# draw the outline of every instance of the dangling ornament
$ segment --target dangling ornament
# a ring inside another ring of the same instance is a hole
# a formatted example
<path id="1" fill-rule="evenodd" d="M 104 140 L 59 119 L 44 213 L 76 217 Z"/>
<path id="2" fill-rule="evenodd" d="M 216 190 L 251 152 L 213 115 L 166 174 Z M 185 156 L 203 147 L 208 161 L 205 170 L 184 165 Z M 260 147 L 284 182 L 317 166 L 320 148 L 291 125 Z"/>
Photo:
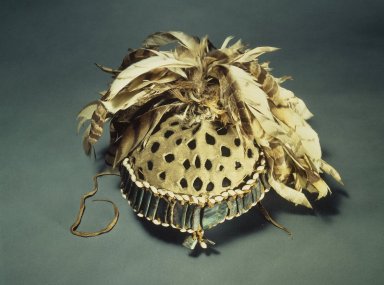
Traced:
<path id="1" fill-rule="evenodd" d="M 259 47 L 248 50 L 240 40 L 230 45 L 232 37 L 228 37 L 218 49 L 205 37 L 201 39 L 178 32 L 161 32 L 150 35 L 144 42 L 142 48 L 130 51 L 117 70 L 98 66 L 103 70 L 113 75 L 114 79 L 109 89 L 103 93 L 101 99 L 86 106 L 79 114 L 79 130 L 86 121 L 91 121 L 84 134 L 83 145 L 86 153 L 90 154 L 94 145 L 101 136 L 106 122 L 110 122 L 110 143 L 105 160 L 111 169 L 95 177 L 95 189 L 83 197 L 79 215 L 71 230 L 73 234 L 89 237 L 110 231 L 117 222 L 118 210 L 114 205 L 115 218 L 106 228 L 98 232 L 82 232 L 77 230 L 85 208 L 85 200 L 97 192 L 97 177 L 106 174 L 116 174 L 121 176 L 121 192 L 136 213 L 158 225 L 174 228 L 189 233 L 183 245 L 193 249 L 198 244 L 204 248 L 214 243 L 204 237 L 204 231 L 249 211 L 252 207 L 257 206 L 268 220 L 283 229 L 287 230 L 275 222 L 260 203 L 264 196 L 271 188 L 283 198 L 295 204 L 311 208 L 311 204 L 303 193 L 304 189 L 322 198 L 328 194 L 329 188 L 320 176 L 321 171 L 328 173 L 341 183 L 340 174 L 322 159 L 318 136 L 305 120 L 312 116 L 305 104 L 290 91 L 279 85 L 290 77 L 274 78 L 267 63 L 260 63 L 258 59 L 262 54 L 277 50 L 272 47 Z M 163 51 L 159 47 L 176 42 L 175 50 Z"/>

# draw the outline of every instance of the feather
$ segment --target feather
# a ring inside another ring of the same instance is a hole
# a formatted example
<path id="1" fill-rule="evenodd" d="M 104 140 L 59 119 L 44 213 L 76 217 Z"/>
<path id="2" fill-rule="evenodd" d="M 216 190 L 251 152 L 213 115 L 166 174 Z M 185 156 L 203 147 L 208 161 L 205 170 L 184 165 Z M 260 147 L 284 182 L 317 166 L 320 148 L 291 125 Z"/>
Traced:
<path id="1" fill-rule="evenodd" d="M 251 105 L 248 104 L 249 108 L 250 111 L 257 122 L 264 131 L 266 140 L 271 140 L 271 138 L 276 138 L 282 141 L 288 139 L 288 143 L 290 141 L 288 137 L 287 139 L 287 134 L 283 127 L 281 126 L 275 121 L 269 117 L 268 117 L 263 114 L 262 114 Z"/>
<path id="2" fill-rule="evenodd" d="M 269 175 L 268 182 L 278 195 L 287 200 L 295 204 L 296 205 L 302 205 L 308 208 L 312 208 L 311 204 L 303 193 L 296 190 L 274 179 L 272 175 Z"/>
<path id="3" fill-rule="evenodd" d="M 303 101 L 299 98 L 294 95 L 292 91 L 286 89 L 280 86 L 279 87 L 278 91 L 272 98 L 272 99 L 276 106 L 288 106 L 304 119 L 306 120 L 312 117 L 313 115 L 308 109 Z"/>
<path id="4" fill-rule="evenodd" d="M 311 114 L 302 101 L 293 95 L 293 93 L 279 86 L 275 79 L 258 65 L 254 64 L 249 66 L 249 68 L 254 70 L 253 74 L 262 85 L 262 90 L 260 94 L 260 99 L 265 91 L 268 97 L 273 103 L 269 104 L 271 112 L 283 128 L 287 134 L 295 140 L 293 142 L 291 139 L 287 140 L 287 135 L 282 142 L 288 143 L 292 145 L 295 153 L 303 147 L 305 153 L 311 158 L 317 169 L 318 169 L 321 156 L 321 150 L 317 133 L 304 121 L 311 116 Z M 275 136 L 268 131 L 273 129 L 277 130 L 277 126 L 271 122 L 269 122 L 270 127 L 265 131 L 273 136 Z M 259 111 L 259 109 L 255 108 L 255 104 L 250 104 L 247 102 L 250 106 Z M 291 130 L 287 129 L 284 125 L 290 128 Z M 264 124 L 267 122 L 263 119 Z M 302 155 L 302 151 L 300 151 L 300 155 Z M 280 137 L 281 140 L 284 137 Z"/>
<path id="5" fill-rule="evenodd" d="M 234 59 L 234 62 L 241 63 L 250 62 L 255 60 L 261 55 L 268 52 L 271 52 L 279 50 L 279 48 L 271 47 L 266 47 L 258 47 L 247 51 L 243 54 L 239 55 L 238 57 Z"/>
<path id="6" fill-rule="evenodd" d="M 272 120 L 272 116 L 265 93 L 259 88 L 252 77 L 252 76 L 242 69 L 236 66 L 226 65 L 227 66 L 222 65 L 228 70 L 227 78 L 228 77 L 230 82 L 234 83 L 238 87 L 238 91 L 236 95 L 238 99 L 243 101 L 247 104 L 255 109 L 268 118 Z"/>
<path id="7" fill-rule="evenodd" d="M 102 101 L 102 103 L 108 111 L 113 114 L 121 110 L 125 110 L 136 104 L 140 103 L 144 103 L 149 101 L 159 96 L 165 96 L 166 94 L 165 92 L 173 87 L 169 85 L 165 84 L 153 89 L 148 88 L 142 90 L 140 89 L 133 92 L 122 92 L 111 100 L 109 101 Z"/>
<path id="8" fill-rule="evenodd" d="M 233 62 L 234 59 L 241 54 L 245 47 L 241 40 L 239 40 L 232 45 L 232 46 L 224 48 L 220 48 L 222 49 L 216 51 L 212 51 L 211 54 L 215 54 L 220 55 L 221 53 L 221 58 L 225 58 L 227 62 L 225 63 L 229 63 Z M 223 56 L 224 54 L 225 56 L 225 57 Z"/>
<path id="9" fill-rule="evenodd" d="M 103 132 L 103 129 L 104 123 L 107 119 L 108 112 L 106 108 L 99 102 L 95 111 L 93 112 L 91 122 L 91 128 L 89 132 L 89 135 L 88 140 L 90 144 L 94 145 L 98 140 L 101 136 Z"/>
<path id="10" fill-rule="evenodd" d="M 231 119 L 232 123 L 236 125 L 240 124 L 240 131 L 239 135 L 241 135 L 241 129 L 249 136 L 251 132 L 250 123 L 250 118 L 248 112 L 245 108 L 242 98 L 239 98 L 241 95 L 239 88 L 237 85 L 228 73 L 228 70 L 221 68 L 221 71 L 218 70 L 216 76 L 217 76 L 220 84 L 220 97 L 223 104 L 227 108 L 227 113 Z"/>
<path id="11" fill-rule="evenodd" d="M 89 113 L 93 110 L 91 119 L 91 123 L 88 127 L 84 133 L 83 138 L 83 147 L 86 154 L 89 155 L 91 148 L 98 140 L 101 136 L 103 132 L 103 127 L 104 123 L 107 119 L 108 112 L 99 100 L 95 106 L 88 106 L 80 112 L 79 116 L 80 115 L 89 117 Z M 83 120 L 85 119 L 81 119 L 81 121 Z"/>
<path id="12" fill-rule="evenodd" d="M 224 41 L 222 44 L 223 45 L 219 48 L 221 49 L 225 49 L 229 43 L 234 37 L 232 36 L 228 36 Z"/>
<path id="13" fill-rule="evenodd" d="M 272 70 L 269 66 L 270 62 L 268 61 L 269 62 L 264 62 L 259 65 L 264 69 L 269 72 Z"/>
<path id="14" fill-rule="evenodd" d="M 86 155 L 90 155 L 91 150 L 92 146 L 89 142 L 88 137 L 89 139 L 89 134 L 91 127 L 91 125 L 89 125 L 84 132 L 82 140 L 83 149 Z"/>
<path id="15" fill-rule="evenodd" d="M 140 49 L 132 50 L 124 57 L 124 58 L 119 68 L 119 70 L 123 70 L 125 69 L 132 64 L 142 60 L 149 57 L 156 55 L 155 51 L 147 49 L 139 48 Z"/>
<path id="16" fill-rule="evenodd" d="M 103 90 L 105 91 L 101 91 L 97 93 L 101 96 L 99 97 L 102 97 L 106 96 L 106 95 L 108 91 L 107 90 Z"/>
<path id="17" fill-rule="evenodd" d="M 292 173 L 293 169 L 287 162 L 287 158 L 289 157 L 295 165 L 304 171 L 307 176 L 306 181 L 310 180 L 309 176 L 315 177 L 314 182 L 318 180 L 318 176 L 314 174 L 312 170 L 309 168 L 308 163 L 305 159 L 305 149 L 299 136 L 293 131 L 289 131 L 289 127 L 283 127 L 276 122 L 267 118 L 252 108 L 250 110 L 265 133 L 264 135 L 264 141 L 273 141 L 273 139 L 277 139 L 277 146 L 269 145 L 269 147 L 264 149 L 269 155 L 272 162 L 271 165 L 274 165 L 273 171 L 271 175 L 275 176 L 280 180 L 284 180 Z M 320 198 L 321 197 L 326 194 L 320 182 L 314 185 L 317 191 L 321 192 Z M 296 201 L 302 200 L 302 194 L 296 194 Z M 277 191 L 281 190 L 279 194 L 283 197 L 285 197 L 281 192 L 284 188 L 280 185 Z M 302 187 L 307 186 L 307 181 Z M 303 205 L 306 204 L 304 200 Z M 279 146 L 285 146 L 282 148 Z M 322 187 L 318 189 L 317 187 Z"/>
<path id="18" fill-rule="evenodd" d="M 321 150 L 318 136 L 317 134 L 304 119 L 291 109 L 289 108 L 277 108 L 273 107 L 272 112 L 278 119 L 292 129 L 300 139 L 302 145 L 304 149 L 306 154 L 310 157 L 312 161 L 318 168 L 320 165 L 321 154 Z"/>
<path id="19" fill-rule="evenodd" d="M 319 177 L 320 178 L 316 181 L 312 183 L 306 188 L 308 189 L 312 187 L 312 186 L 317 190 L 318 194 L 318 199 L 325 197 L 330 191 L 329 187 L 324 181 L 324 180 Z"/>
<path id="20" fill-rule="evenodd" d="M 79 113 L 77 117 L 78 123 L 77 129 L 77 133 L 79 133 L 81 128 L 84 124 L 84 123 L 92 118 L 92 115 L 95 110 L 96 110 L 97 106 L 99 103 L 99 101 L 92 101 L 84 107 L 83 108 Z"/>
<path id="21" fill-rule="evenodd" d="M 140 89 L 144 89 L 145 87 L 153 84 L 168 83 L 175 81 L 186 75 L 181 69 L 177 68 L 170 68 L 172 69 L 164 68 L 157 68 L 150 71 L 139 76 L 133 80 L 127 85 L 123 88 L 125 89 L 120 92 L 124 93 L 136 91 Z M 114 98 L 110 99 L 114 101 Z M 120 94 L 116 95 L 119 96 Z"/>
<path id="22" fill-rule="evenodd" d="M 193 37 L 186 34 L 182 32 L 176 31 L 172 31 L 168 32 L 158 32 L 151 35 L 143 42 L 143 46 L 146 48 L 155 48 L 169 44 L 174 42 L 177 41 L 185 47 L 191 51 L 192 51 L 196 50 L 200 41 L 197 37 Z"/>
<path id="23" fill-rule="evenodd" d="M 281 76 L 283 77 L 275 78 L 275 79 L 279 85 L 283 83 L 288 80 L 293 80 L 293 77 L 291 76 Z"/>
<path id="24" fill-rule="evenodd" d="M 323 160 L 321 160 L 321 169 L 325 172 L 330 175 L 337 181 L 342 184 L 343 184 L 341 177 L 337 170 L 333 168 L 333 167 Z"/>
<path id="25" fill-rule="evenodd" d="M 121 71 L 122 70 L 117 70 L 103 66 L 99 64 L 95 63 L 96 66 L 103 71 L 107 73 L 113 74 L 116 75 L 120 73 Z"/>
<path id="26" fill-rule="evenodd" d="M 245 65 L 245 68 L 249 70 L 251 74 L 255 77 L 260 84 L 265 93 L 268 94 L 270 100 L 277 106 L 288 106 L 305 119 L 308 119 L 313 116 L 306 106 L 304 102 L 293 94 L 293 92 L 288 90 L 284 88 L 279 85 L 279 81 L 271 75 L 260 65 L 254 62 L 253 62 L 248 65 Z"/>
<path id="27" fill-rule="evenodd" d="M 185 79 L 187 79 L 187 75 L 183 69 L 178 67 L 167 67 L 168 70 L 176 74 Z"/>
<path id="28" fill-rule="evenodd" d="M 236 53 L 243 50 L 245 47 L 245 46 L 240 38 L 238 41 L 237 41 L 232 45 L 227 49 L 234 51 L 232 52 L 235 53 Z"/>
<path id="29" fill-rule="evenodd" d="M 187 68 L 191 66 L 190 64 L 182 62 L 174 58 L 170 58 L 163 56 L 154 56 L 141 60 L 141 61 L 131 65 L 120 73 L 117 77 L 112 84 L 110 88 L 108 97 L 104 99 L 107 101 L 110 100 L 119 93 L 122 89 L 136 78 L 143 74 L 144 74 L 156 68 L 167 67 L 182 67 Z"/>
<path id="30" fill-rule="evenodd" d="M 272 121 L 273 119 L 266 96 L 262 90 L 258 87 L 252 77 L 242 69 L 238 67 L 230 65 L 221 65 L 211 70 L 211 75 L 219 79 L 221 89 L 225 89 L 221 92 L 223 93 L 222 98 L 229 98 L 233 97 L 236 104 L 236 113 L 240 118 L 241 126 L 248 137 L 252 132 L 252 126 L 249 107 L 253 108 Z M 230 108 L 228 114 L 234 115 Z M 229 107 L 228 105 L 224 103 L 223 105 Z"/>
<path id="31" fill-rule="evenodd" d="M 291 174 L 292 170 L 291 166 L 289 164 L 289 157 L 286 153 L 283 146 L 281 144 L 277 143 L 271 143 L 270 146 L 271 150 L 268 150 L 268 154 L 273 158 L 274 162 L 274 174 L 280 182 L 281 181 L 286 181 L 290 174 Z"/>
<path id="32" fill-rule="evenodd" d="M 164 114 L 170 111 L 174 106 L 172 105 L 165 105 L 153 109 L 138 117 L 134 119 L 125 131 L 120 140 L 115 156 L 114 167 L 116 167 L 121 160 L 125 157 L 141 143 L 150 132 L 152 130 L 157 126 Z"/>
<path id="33" fill-rule="evenodd" d="M 296 97 L 295 97 L 290 100 L 289 104 L 292 109 L 293 110 L 300 116 L 305 120 L 307 120 L 313 117 L 313 114 L 309 111 L 304 102 L 300 98 Z"/>

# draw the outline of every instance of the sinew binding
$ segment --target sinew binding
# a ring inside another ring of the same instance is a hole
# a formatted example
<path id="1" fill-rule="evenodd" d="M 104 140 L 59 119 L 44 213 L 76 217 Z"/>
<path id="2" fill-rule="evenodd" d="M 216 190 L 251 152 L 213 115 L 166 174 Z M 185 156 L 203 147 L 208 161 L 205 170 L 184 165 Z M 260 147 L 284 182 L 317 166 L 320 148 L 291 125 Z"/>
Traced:
<path id="1" fill-rule="evenodd" d="M 98 66 L 103 70 L 113 75 L 114 81 L 100 99 L 87 105 L 79 114 L 79 128 L 90 119 L 90 123 L 84 134 L 83 146 L 86 153 L 90 154 L 93 146 L 101 136 L 106 122 L 110 121 L 110 144 L 106 156 L 106 162 L 112 169 L 99 175 L 114 174 L 113 169 L 119 169 L 122 194 L 139 216 L 144 217 L 158 225 L 169 226 L 190 233 L 183 244 L 192 249 L 198 244 L 204 248 L 211 242 L 204 237 L 204 231 L 224 221 L 242 215 L 257 204 L 268 220 L 284 229 L 272 220 L 260 202 L 268 190 L 272 189 L 283 198 L 295 204 L 311 208 L 311 204 L 303 193 L 304 189 L 322 198 L 328 194 L 329 188 L 319 174 L 324 171 L 341 183 L 341 178 L 337 171 L 322 159 L 318 136 L 306 121 L 312 116 L 302 100 L 279 85 L 290 77 L 274 78 L 267 63 L 260 63 L 258 59 L 262 54 L 277 50 L 271 47 L 248 48 L 239 40 L 230 46 L 231 37 L 226 38 L 220 48 L 216 48 L 206 37 L 200 39 L 181 32 L 160 32 L 150 35 L 144 42 L 142 48 L 130 51 L 117 70 Z M 77 230 L 85 208 L 85 199 L 95 194 L 97 190 L 97 177 L 95 177 L 95 189 L 82 198 L 79 216 L 71 229 L 72 233 L 81 236 L 94 236 L 111 230 L 117 221 L 118 212 L 115 206 L 115 219 L 104 229 L 98 232 L 82 232 Z M 161 46 L 176 42 L 176 47 L 169 51 L 160 50 Z"/>

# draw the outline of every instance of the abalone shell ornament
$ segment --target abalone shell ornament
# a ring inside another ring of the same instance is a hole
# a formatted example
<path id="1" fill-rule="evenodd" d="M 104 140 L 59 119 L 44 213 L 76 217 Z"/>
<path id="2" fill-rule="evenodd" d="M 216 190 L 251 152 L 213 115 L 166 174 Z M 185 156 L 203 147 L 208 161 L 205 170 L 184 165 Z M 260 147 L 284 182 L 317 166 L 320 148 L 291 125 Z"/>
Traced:
<path id="1" fill-rule="evenodd" d="M 185 246 L 191 249 L 198 245 L 204 248 L 215 243 L 205 238 L 205 232 L 221 223 L 246 213 L 255 206 L 262 211 L 267 220 L 284 229 L 271 218 L 260 202 L 271 188 L 283 198 L 297 205 L 312 207 L 303 190 L 318 194 L 319 198 L 326 196 L 330 189 L 320 176 L 321 171 L 328 173 L 341 183 L 341 178 L 335 169 L 321 159 L 321 151 L 318 136 L 306 121 L 311 115 L 303 101 L 281 85 L 288 77 L 276 78 L 271 74 L 268 64 L 259 61 L 260 55 L 277 49 L 270 47 L 260 47 L 249 49 L 240 41 L 230 44 L 232 37 L 228 37 L 218 49 L 205 37 L 201 39 L 179 32 L 160 32 L 151 35 L 145 40 L 141 48 L 131 50 L 117 69 L 98 66 L 113 76 L 113 82 L 100 99 L 87 105 L 79 114 L 79 129 L 86 121 L 90 123 L 84 134 L 83 143 L 85 152 L 89 154 L 102 134 L 105 124 L 109 122 L 110 142 L 105 159 L 109 169 L 95 177 L 95 189 L 82 197 L 80 214 L 71 229 L 73 234 L 85 237 L 94 236 L 110 231 L 117 222 L 118 210 L 114 204 L 115 218 L 106 228 L 98 232 L 82 232 L 78 230 L 85 207 L 85 200 L 97 192 L 97 176 L 114 174 L 121 176 L 121 192 L 137 215 L 151 221 L 156 225 L 173 228 L 186 233 Z M 170 43 L 176 43 L 174 50 L 164 51 L 159 48 Z"/>

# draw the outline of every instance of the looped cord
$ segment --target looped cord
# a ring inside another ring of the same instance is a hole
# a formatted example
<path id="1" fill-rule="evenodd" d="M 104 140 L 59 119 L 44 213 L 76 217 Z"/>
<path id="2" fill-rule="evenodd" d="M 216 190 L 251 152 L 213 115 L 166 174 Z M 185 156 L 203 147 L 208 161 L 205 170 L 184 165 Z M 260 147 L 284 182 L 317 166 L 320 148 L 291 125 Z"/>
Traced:
<path id="1" fill-rule="evenodd" d="M 107 202 L 112 204 L 114 211 L 114 217 L 110 223 L 104 228 L 99 231 L 93 232 L 86 232 L 77 230 L 81 222 L 85 209 L 85 203 L 86 199 L 92 197 L 97 193 L 98 189 L 98 183 L 97 179 L 102 176 L 112 175 L 116 176 L 120 176 L 118 173 L 110 171 L 107 171 L 96 174 L 93 178 L 94 185 L 93 190 L 87 193 L 81 198 L 80 205 L 80 209 L 75 221 L 71 227 L 70 230 L 72 234 L 81 237 L 94 237 L 108 232 L 112 230 L 117 223 L 119 216 L 119 212 L 117 207 L 112 201 L 106 200 L 92 200 L 95 201 L 102 201 Z"/>

